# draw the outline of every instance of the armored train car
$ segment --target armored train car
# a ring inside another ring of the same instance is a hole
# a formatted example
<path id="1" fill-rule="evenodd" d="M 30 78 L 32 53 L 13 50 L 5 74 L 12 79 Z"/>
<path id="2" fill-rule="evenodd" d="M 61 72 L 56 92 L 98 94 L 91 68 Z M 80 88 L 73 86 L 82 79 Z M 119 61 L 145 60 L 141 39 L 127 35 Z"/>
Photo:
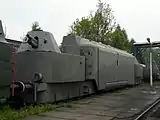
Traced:
<path id="1" fill-rule="evenodd" d="M 70 35 L 64 36 L 62 44 L 62 52 L 59 48 L 52 34 L 52 33 L 40 30 L 28 32 L 26 36 L 26 41 L 21 44 L 16 54 L 16 80 L 12 87 L 11 92 L 14 87 L 14 95 L 11 95 L 10 100 L 12 104 L 37 103 L 47 103 L 54 102 L 59 100 L 71 98 L 85 95 L 94 93 L 100 90 L 108 90 L 117 88 L 129 85 L 139 84 L 139 82 L 142 77 L 142 67 L 137 61 L 135 57 L 128 53 L 118 49 L 99 43 L 95 42 L 76 36 Z"/>

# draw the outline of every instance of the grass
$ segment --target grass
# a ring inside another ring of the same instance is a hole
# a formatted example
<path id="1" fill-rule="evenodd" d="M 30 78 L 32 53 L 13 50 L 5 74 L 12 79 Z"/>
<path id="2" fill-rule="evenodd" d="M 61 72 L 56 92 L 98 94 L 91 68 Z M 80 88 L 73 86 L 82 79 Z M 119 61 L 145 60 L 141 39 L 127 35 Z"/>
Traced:
<path id="1" fill-rule="evenodd" d="M 0 109 L 0 120 L 20 120 L 28 116 L 41 114 L 42 113 L 54 110 L 57 108 L 61 107 L 72 108 L 71 101 L 66 101 L 66 102 L 55 104 L 45 104 L 34 106 L 29 106 L 25 108 L 18 110 L 14 110 L 6 106 L 1 108 Z"/>
<path id="2" fill-rule="evenodd" d="M 42 105 L 34 106 L 36 107 L 31 106 L 18 110 L 13 110 L 8 107 L 4 107 L 0 109 L 0 120 L 18 120 L 24 118 L 28 116 L 35 115 L 45 112 L 53 110 L 58 106 L 56 105 L 52 105 L 48 104 L 50 105 Z"/>

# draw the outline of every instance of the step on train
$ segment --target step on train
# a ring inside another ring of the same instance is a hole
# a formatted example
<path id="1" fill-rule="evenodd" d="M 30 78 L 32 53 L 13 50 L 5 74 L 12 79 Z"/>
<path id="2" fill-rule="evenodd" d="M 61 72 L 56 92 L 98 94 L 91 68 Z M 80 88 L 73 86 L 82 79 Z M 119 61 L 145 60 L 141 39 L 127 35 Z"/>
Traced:
<path id="1" fill-rule="evenodd" d="M 3 43 L 2 37 L 0 37 L 0 41 L 1 70 L 0 74 L 1 78 L 0 85 L 0 90 L 4 91 L 5 86 L 10 86 L 10 88 L 6 87 L 10 92 L 5 92 L 9 94 L 7 94 L 9 104 L 17 106 L 18 104 L 22 105 L 26 104 L 39 103 L 50 103 L 61 100 L 82 96 L 98 92 L 99 91 L 105 90 L 105 91 L 118 88 L 127 86 L 140 84 L 143 78 L 143 70 L 145 66 L 139 63 L 133 55 L 126 52 L 101 43 L 98 43 L 78 36 L 70 35 L 64 36 L 60 49 L 54 38 L 53 34 L 47 31 L 39 30 L 33 30 L 35 31 L 30 31 L 26 34 L 25 39 L 18 47 L 17 51 L 13 56 L 12 51 L 12 45 L 7 45 L 10 43 Z"/>

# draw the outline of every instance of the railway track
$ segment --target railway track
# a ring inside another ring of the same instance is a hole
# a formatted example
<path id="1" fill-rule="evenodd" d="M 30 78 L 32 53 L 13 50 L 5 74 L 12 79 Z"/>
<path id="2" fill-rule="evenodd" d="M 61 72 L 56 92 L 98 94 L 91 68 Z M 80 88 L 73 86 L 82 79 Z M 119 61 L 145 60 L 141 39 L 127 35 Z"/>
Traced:
<path id="1" fill-rule="evenodd" d="M 135 120 L 159 120 L 155 118 L 153 118 L 153 115 L 157 110 L 160 106 L 160 98 L 157 100 L 143 111 L 142 113 L 137 116 L 135 116 L 137 117 L 133 119 Z"/>

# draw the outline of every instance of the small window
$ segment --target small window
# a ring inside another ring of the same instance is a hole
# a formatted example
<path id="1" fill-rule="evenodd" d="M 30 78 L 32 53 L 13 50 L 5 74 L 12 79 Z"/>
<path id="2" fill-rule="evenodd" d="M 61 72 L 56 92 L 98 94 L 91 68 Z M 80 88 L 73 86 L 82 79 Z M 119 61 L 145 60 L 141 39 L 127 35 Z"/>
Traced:
<path id="1" fill-rule="evenodd" d="M 117 67 L 119 65 L 119 61 L 117 59 Z"/>
<path id="2" fill-rule="evenodd" d="M 33 37 L 37 40 L 38 40 L 38 37 L 37 36 Z"/>
<path id="3" fill-rule="evenodd" d="M 47 40 L 44 40 L 44 44 L 48 43 L 47 42 Z"/>
<path id="4" fill-rule="evenodd" d="M 89 50 L 88 55 L 92 56 L 92 54 Z"/>

